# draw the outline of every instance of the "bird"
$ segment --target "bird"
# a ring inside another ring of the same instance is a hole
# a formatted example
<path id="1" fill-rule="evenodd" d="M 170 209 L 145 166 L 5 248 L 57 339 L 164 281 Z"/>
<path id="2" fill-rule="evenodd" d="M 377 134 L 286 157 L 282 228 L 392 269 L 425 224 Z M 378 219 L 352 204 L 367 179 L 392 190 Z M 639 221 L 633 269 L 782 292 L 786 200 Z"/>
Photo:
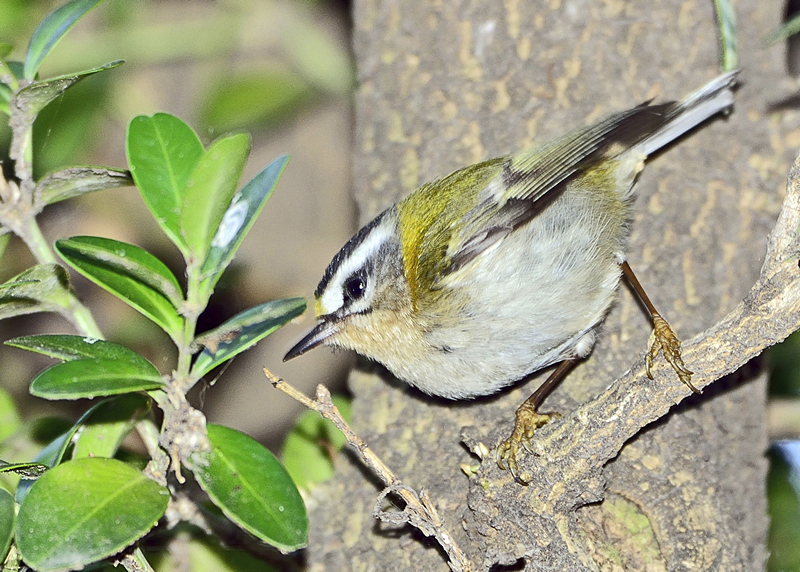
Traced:
<path id="1" fill-rule="evenodd" d="M 646 356 L 647 375 L 655 358 L 661 352 L 690 390 L 697 391 L 680 353 L 680 341 L 646 295 L 628 263 L 626 255 L 635 182 L 650 155 L 712 117 L 731 108 L 738 70 L 721 74 L 685 99 L 655 104 L 650 100 L 519 152 L 473 164 L 422 186 L 380 214 L 356 233 L 331 260 L 315 291 L 316 326 L 285 355 L 284 362 L 321 345 L 349 349 L 382 364 L 396 377 L 430 395 L 459 401 L 493 394 L 555 363 L 560 365 L 517 410 L 513 432 L 497 448 L 497 464 L 523 483 L 517 458 L 530 444 L 536 430 L 554 416 L 538 412 L 543 399 L 576 362 L 591 354 L 599 328 L 612 305 L 623 274 L 641 298 L 653 319 L 654 331 Z"/>

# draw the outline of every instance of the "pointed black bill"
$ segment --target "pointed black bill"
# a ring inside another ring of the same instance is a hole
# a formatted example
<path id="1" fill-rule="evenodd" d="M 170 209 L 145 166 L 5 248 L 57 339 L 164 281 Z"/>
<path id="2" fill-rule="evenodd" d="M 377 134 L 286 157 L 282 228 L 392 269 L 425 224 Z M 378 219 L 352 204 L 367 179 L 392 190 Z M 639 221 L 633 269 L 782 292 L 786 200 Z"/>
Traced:
<path id="1" fill-rule="evenodd" d="M 287 352 L 283 359 L 284 362 L 293 359 L 322 344 L 327 339 L 338 331 L 336 324 L 331 322 L 321 321 L 301 340 Z"/>

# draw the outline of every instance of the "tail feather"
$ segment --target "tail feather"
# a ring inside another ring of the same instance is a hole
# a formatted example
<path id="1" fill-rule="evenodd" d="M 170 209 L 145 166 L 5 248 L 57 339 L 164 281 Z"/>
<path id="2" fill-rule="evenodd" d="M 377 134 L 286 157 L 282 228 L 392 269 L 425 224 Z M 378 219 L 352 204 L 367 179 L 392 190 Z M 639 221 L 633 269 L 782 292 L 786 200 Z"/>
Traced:
<path id="1" fill-rule="evenodd" d="M 739 72 L 736 70 L 719 76 L 686 98 L 677 103 L 670 112 L 671 120 L 646 139 L 639 144 L 639 148 L 647 156 L 661 148 L 714 115 L 732 106 L 734 101 L 732 89 L 736 82 L 736 78 Z"/>

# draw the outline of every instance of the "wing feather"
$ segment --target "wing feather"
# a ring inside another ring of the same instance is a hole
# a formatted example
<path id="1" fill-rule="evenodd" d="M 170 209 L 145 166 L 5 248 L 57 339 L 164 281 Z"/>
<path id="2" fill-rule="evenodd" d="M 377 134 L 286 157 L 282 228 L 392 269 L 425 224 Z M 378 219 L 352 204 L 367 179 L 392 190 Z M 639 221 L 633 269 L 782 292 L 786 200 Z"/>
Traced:
<path id="1" fill-rule="evenodd" d="M 719 76 L 682 101 L 654 105 L 646 102 L 629 110 L 615 113 L 587 127 L 577 129 L 550 142 L 503 159 L 500 171 L 479 193 L 477 206 L 465 214 L 458 225 L 459 231 L 451 234 L 446 256 L 437 270 L 442 277 L 459 269 L 520 226 L 533 218 L 564 190 L 569 182 L 598 165 L 632 151 L 641 155 L 642 159 L 717 113 L 731 107 L 733 100 L 731 88 L 738 72 L 731 72 Z M 625 167 L 631 169 L 630 180 L 634 178 L 637 160 Z"/>

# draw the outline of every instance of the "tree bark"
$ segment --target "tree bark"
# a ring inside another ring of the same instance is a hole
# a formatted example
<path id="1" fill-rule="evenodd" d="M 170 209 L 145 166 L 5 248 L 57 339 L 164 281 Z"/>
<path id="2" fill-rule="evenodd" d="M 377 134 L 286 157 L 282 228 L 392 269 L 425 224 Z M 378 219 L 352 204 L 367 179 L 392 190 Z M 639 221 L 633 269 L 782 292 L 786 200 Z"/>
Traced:
<path id="1" fill-rule="evenodd" d="M 547 400 L 544 408 L 565 415 L 536 433 L 535 454 L 524 457 L 522 467 L 534 480 L 522 487 L 494 463 L 494 447 L 511 432 L 516 407 L 543 381 L 547 371 L 493 397 L 463 403 L 433 399 L 408 388 L 375 366 L 364 364 L 352 376 L 354 428 L 407 485 L 427 490 L 450 532 L 478 570 L 598 570 L 763 570 L 766 560 L 765 378 L 755 362 L 730 373 L 730 357 L 754 356 L 799 326 L 796 313 L 754 323 L 749 317 L 776 310 L 773 301 L 785 293 L 783 251 L 761 272 L 768 240 L 786 193 L 785 180 L 800 139 L 800 118 L 795 111 L 770 112 L 770 107 L 790 94 L 794 86 L 782 69 L 783 48 L 763 49 L 762 37 L 780 23 L 783 7 L 776 2 L 736 1 L 742 74 L 733 114 L 712 121 L 649 160 L 637 186 L 628 259 L 655 304 L 685 344 L 685 360 L 703 394 L 694 397 L 660 358 L 654 382 L 643 375 L 643 358 L 652 326 L 632 293 L 623 286 L 591 358 L 577 367 Z M 467 164 L 514 151 L 648 99 L 680 99 L 719 73 L 718 29 L 712 0 L 558 0 L 522 2 L 355 0 L 355 48 L 360 84 L 356 98 L 354 186 L 364 222 L 421 184 Z M 339 456 L 336 479 L 317 488 L 310 502 L 312 533 L 308 556 L 310 570 L 448 571 L 446 559 L 437 545 L 409 527 L 392 528 L 371 519 L 372 508 L 382 487 L 349 454 Z M 492 450 L 482 461 L 472 453 L 479 442 Z M 749 289 L 759 283 L 764 299 Z"/>

